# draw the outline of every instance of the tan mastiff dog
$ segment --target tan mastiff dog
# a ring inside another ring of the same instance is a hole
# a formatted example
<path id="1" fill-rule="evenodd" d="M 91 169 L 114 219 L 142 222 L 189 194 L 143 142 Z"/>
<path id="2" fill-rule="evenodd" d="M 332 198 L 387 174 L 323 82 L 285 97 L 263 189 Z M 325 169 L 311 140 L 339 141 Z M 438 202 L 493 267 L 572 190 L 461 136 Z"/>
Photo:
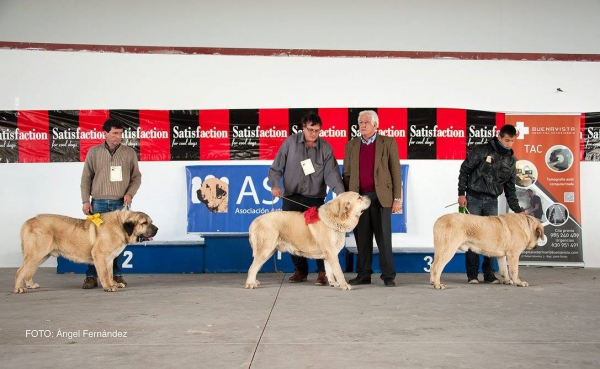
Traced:
<path id="1" fill-rule="evenodd" d="M 436 220 L 433 230 L 434 236 L 434 259 L 430 273 L 430 283 L 437 289 L 445 289 L 444 285 L 440 283 L 441 274 L 445 266 L 452 258 L 458 249 L 465 251 L 470 250 L 476 253 L 497 258 L 503 283 L 526 287 L 528 283 L 519 279 L 518 266 L 520 254 L 525 250 L 530 250 L 536 248 L 538 240 L 545 239 L 543 225 L 533 216 L 512 213 L 495 216 L 481 216 L 458 213 L 453 213 L 442 216 Z"/>
<path id="2" fill-rule="evenodd" d="M 92 219 L 79 219 L 53 214 L 42 214 L 28 220 L 23 225 L 21 229 L 21 245 L 24 258 L 23 264 L 16 272 L 14 293 L 26 293 L 28 288 L 36 289 L 40 286 L 33 282 L 33 276 L 39 266 L 51 256 L 62 256 L 72 261 L 80 263 L 95 264 L 100 281 L 105 291 L 113 292 L 126 286 L 114 282 L 112 272 L 113 259 L 119 255 L 128 244 L 135 243 L 139 239 L 149 239 L 157 233 L 158 228 L 152 224 L 152 220 L 146 213 L 122 210 L 89 216 Z"/>

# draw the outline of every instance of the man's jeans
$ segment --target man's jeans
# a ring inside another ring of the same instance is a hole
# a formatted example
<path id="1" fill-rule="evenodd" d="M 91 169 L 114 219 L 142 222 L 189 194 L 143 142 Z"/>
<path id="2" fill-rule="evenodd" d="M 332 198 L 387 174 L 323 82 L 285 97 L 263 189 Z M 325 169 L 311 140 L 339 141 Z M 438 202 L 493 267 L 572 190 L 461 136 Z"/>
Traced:
<path id="1" fill-rule="evenodd" d="M 96 213 L 104 213 L 123 209 L 124 202 L 123 199 L 117 200 L 101 200 L 93 199 L 91 203 L 94 215 Z M 113 261 L 113 276 L 121 276 L 122 274 L 120 267 L 120 260 L 123 254 L 122 252 L 120 255 L 116 257 Z M 93 264 L 89 264 L 86 273 L 86 277 L 97 277 L 97 272 L 95 267 Z"/>

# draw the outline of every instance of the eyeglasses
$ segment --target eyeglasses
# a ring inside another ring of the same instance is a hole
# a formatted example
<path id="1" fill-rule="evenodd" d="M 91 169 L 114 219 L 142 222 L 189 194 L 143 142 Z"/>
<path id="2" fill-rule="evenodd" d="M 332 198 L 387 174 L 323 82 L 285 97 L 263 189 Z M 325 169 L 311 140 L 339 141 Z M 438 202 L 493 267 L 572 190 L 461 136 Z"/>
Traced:
<path id="1" fill-rule="evenodd" d="M 319 134 L 321 129 L 313 129 L 306 127 L 305 126 L 306 131 L 313 134 Z"/>

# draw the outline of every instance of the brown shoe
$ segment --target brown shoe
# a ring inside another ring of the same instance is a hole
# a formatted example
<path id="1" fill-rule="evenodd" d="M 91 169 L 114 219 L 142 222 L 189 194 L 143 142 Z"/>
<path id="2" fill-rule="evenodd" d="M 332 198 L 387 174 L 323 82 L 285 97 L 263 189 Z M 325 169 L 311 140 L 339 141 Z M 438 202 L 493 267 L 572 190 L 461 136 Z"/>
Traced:
<path id="1" fill-rule="evenodd" d="M 323 286 L 328 284 L 328 280 L 325 272 L 319 272 L 318 275 L 315 285 Z"/>
<path id="2" fill-rule="evenodd" d="M 96 277 L 86 277 L 83 284 L 82 288 L 85 289 L 91 289 L 97 287 L 98 287 L 98 282 Z"/>
<path id="3" fill-rule="evenodd" d="M 123 286 L 127 286 L 127 284 L 123 278 L 122 276 L 114 276 L 113 279 L 116 283 L 121 283 L 125 285 Z"/>
<path id="4" fill-rule="evenodd" d="M 289 283 L 294 283 L 303 282 L 307 281 L 307 276 L 298 271 L 294 271 L 296 272 L 289 278 Z"/>

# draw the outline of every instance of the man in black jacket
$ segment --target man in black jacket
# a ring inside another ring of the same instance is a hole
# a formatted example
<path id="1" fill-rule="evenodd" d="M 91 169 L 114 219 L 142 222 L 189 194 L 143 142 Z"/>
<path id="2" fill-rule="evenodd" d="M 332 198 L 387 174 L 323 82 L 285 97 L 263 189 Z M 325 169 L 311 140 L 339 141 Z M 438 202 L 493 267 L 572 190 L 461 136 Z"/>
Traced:
<path id="1" fill-rule="evenodd" d="M 473 147 L 461 165 L 458 184 L 458 206 L 466 207 L 469 213 L 474 215 L 489 216 L 498 215 L 498 196 L 504 192 L 510 209 L 517 213 L 523 213 L 523 209 L 520 207 L 515 188 L 516 178 L 516 161 L 512 147 L 518 135 L 515 127 L 507 124 L 500 129 L 497 137 L 492 138 L 487 143 Z M 480 256 L 469 250 L 466 254 L 466 267 L 468 283 L 475 284 L 479 283 L 478 277 L 480 261 Z M 499 280 L 495 277 L 492 258 L 484 256 L 482 267 L 485 282 L 497 284 Z"/>

